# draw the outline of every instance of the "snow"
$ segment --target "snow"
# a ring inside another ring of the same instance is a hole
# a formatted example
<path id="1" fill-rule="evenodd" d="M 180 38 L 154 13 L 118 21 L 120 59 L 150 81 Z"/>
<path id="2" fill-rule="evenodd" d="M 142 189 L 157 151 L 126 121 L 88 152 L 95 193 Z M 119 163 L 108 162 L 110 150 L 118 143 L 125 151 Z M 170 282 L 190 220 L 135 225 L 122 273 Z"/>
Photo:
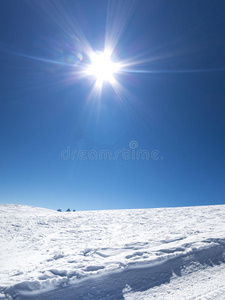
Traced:
<path id="1" fill-rule="evenodd" d="M 225 284 L 224 280 L 225 270 L 225 205 L 213 206 L 125 210 L 73 212 L 61 212 L 40 208 L 18 205 L 0 205 L 1 222 L 0 227 L 0 300 L 40 299 L 45 300 L 56 299 L 124 299 L 128 300 L 141 299 L 225 299 Z"/>

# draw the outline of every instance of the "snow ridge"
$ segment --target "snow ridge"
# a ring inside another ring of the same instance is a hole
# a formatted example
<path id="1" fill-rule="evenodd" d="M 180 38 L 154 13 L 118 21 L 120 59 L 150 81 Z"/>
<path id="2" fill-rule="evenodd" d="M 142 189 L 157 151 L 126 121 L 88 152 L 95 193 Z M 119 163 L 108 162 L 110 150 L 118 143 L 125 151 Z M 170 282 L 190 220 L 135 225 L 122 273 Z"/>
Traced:
<path id="1" fill-rule="evenodd" d="M 57 289 L 52 291 L 48 289 L 43 290 L 44 294 L 38 295 L 36 288 L 40 289 L 41 287 L 38 282 L 25 282 L 16 285 L 4 291 L 6 294 L 16 300 L 28 299 L 43 300 L 49 300 L 62 299 L 73 300 L 75 294 L 77 300 L 104 299 L 124 299 L 124 295 L 127 291 L 125 287 L 129 287 L 128 291 L 132 290 L 132 292 L 141 291 L 155 287 L 169 282 L 174 275 L 182 276 L 182 271 L 189 272 L 193 272 L 205 267 L 208 266 L 220 265 L 221 263 L 225 263 L 225 239 L 206 240 L 207 246 L 201 249 L 197 249 L 185 254 L 179 254 L 174 257 L 165 259 L 161 261 L 153 261 L 148 264 L 143 264 L 139 263 L 135 265 L 128 266 L 125 268 L 101 275 L 92 276 L 81 279 L 78 281 L 69 283 L 69 280 L 63 280 L 60 284 L 58 281 Z M 66 291 L 65 293 L 65 287 L 68 287 Z M 116 298 L 115 297 L 115 290 L 116 292 Z"/>

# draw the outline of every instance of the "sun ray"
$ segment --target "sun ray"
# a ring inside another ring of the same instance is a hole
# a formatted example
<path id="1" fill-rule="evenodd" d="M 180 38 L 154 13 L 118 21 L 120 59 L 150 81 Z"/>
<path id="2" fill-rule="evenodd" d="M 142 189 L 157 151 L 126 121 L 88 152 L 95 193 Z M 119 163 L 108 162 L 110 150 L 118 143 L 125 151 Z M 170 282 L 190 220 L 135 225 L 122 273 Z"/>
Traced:
<path id="1" fill-rule="evenodd" d="M 110 0 L 108 1 L 107 16 L 106 22 L 105 43 L 105 48 L 108 47 L 113 50 L 115 49 L 120 38 L 125 28 L 128 23 L 129 19 L 134 11 L 135 6 L 137 2 L 137 0 L 133 0 L 117 2 Z"/>

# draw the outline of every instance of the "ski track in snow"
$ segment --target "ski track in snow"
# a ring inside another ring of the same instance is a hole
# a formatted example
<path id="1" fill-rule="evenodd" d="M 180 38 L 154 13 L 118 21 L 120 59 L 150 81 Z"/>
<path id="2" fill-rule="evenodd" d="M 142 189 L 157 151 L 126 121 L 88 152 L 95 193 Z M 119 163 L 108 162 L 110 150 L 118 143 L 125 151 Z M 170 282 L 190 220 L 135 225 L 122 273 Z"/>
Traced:
<path id="1" fill-rule="evenodd" d="M 128 300 L 141 299 L 225 299 L 225 284 L 223 279 L 225 274 L 225 205 L 194 207 L 106 211 L 68 212 L 63 213 L 45 209 L 19 205 L 0 205 L 1 222 L 0 227 L 0 248 L 1 252 L 0 263 L 0 300 L 51 299 L 81 300 L 90 299 L 124 299 Z"/>

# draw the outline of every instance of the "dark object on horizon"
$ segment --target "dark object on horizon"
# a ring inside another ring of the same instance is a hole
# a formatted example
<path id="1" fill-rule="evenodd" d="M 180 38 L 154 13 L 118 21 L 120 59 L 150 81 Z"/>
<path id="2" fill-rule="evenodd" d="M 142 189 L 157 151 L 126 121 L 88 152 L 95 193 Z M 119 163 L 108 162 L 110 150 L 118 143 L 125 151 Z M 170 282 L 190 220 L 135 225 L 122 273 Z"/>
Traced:
<path id="1" fill-rule="evenodd" d="M 74 213 L 76 210 L 73 210 Z"/>
<path id="2" fill-rule="evenodd" d="M 65 211 L 67 212 L 70 212 L 71 210 L 69 208 Z"/>
<path id="3" fill-rule="evenodd" d="M 62 212 L 62 210 L 60 209 L 56 210 L 59 212 Z"/>

